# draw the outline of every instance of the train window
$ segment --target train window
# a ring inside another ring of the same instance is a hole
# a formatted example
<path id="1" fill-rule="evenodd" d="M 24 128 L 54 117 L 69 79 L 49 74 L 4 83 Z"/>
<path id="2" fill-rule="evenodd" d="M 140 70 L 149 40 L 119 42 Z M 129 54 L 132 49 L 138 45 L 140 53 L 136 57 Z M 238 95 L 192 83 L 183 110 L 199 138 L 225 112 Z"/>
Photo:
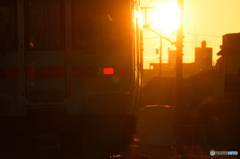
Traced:
<path id="1" fill-rule="evenodd" d="M 124 38 L 129 40 L 130 30 L 130 0 L 91 0 L 85 1 L 73 0 L 72 5 L 72 11 L 73 33 L 73 48 L 76 49 L 99 48 L 104 47 L 108 47 L 114 45 L 115 47 L 119 46 L 113 44 L 119 44 L 124 42 Z"/>
<path id="2" fill-rule="evenodd" d="M 10 49 L 16 49 L 17 51 L 17 40 L 18 42 L 17 35 L 17 6 L 16 2 L 18 1 L 6 0 L 1 0 L 0 3 L 0 48 L 1 50 Z"/>
<path id="3" fill-rule="evenodd" d="M 64 17 L 65 17 L 62 12 L 63 10 L 63 2 L 60 0 L 28 0 L 26 5 L 27 9 L 26 16 L 26 28 L 25 28 L 27 35 L 26 39 L 26 43 L 27 49 L 35 49 L 48 48 L 58 49 L 62 47 L 64 37 L 63 26 Z"/>

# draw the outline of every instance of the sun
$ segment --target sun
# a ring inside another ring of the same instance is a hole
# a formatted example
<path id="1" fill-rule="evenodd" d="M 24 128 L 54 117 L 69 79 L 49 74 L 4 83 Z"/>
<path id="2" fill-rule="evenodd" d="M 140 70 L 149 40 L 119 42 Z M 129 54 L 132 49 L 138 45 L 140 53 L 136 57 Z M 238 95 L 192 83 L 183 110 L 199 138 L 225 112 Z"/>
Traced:
<path id="1" fill-rule="evenodd" d="M 154 27 L 155 27 L 162 30 L 162 32 L 169 33 L 174 31 L 177 30 L 178 27 L 180 22 L 180 10 L 178 7 L 177 3 L 173 1 L 166 1 L 168 2 L 158 4 L 157 9 L 154 10 L 152 14 L 152 19 Z"/>

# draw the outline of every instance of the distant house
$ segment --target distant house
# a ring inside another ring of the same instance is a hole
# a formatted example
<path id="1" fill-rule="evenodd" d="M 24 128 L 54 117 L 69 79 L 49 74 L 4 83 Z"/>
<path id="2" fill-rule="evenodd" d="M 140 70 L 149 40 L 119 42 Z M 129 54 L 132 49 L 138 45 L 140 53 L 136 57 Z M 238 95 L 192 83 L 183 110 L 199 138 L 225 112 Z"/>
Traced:
<path id="1" fill-rule="evenodd" d="M 211 116 L 214 112 L 213 113 L 213 108 L 218 108 L 219 105 L 216 105 L 216 104 L 218 100 L 223 98 L 224 96 L 223 85 L 218 73 L 212 69 L 210 70 L 203 70 L 196 74 L 191 76 L 184 79 L 183 80 L 183 98 L 184 122 L 188 123 L 200 123 L 204 124 L 209 123 Z"/>
<path id="2" fill-rule="evenodd" d="M 216 54 L 219 56 L 221 56 L 218 60 L 216 65 L 218 73 L 219 71 L 221 75 L 221 76 L 225 76 L 227 74 L 238 74 L 238 70 L 240 66 L 240 33 L 230 33 L 232 34 L 227 34 L 223 35 L 221 50 Z"/>
<path id="3" fill-rule="evenodd" d="M 196 47 L 195 50 L 195 62 L 191 63 L 182 63 L 182 74 L 184 78 L 195 74 L 199 72 L 201 70 L 208 70 L 212 68 L 212 48 L 208 47 L 206 47 L 206 41 L 202 41 L 202 43 L 201 47 Z M 168 63 L 162 63 L 161 66 L 161 76 L 164 77 L 175 77 L 176 75 L 176 50 L 170 50 L 169 48 L 168 53 Z M 144 70 L 144 76 L 143 80 L 145 84 L 150 81 L 153 76 L 158 76 L 159 74 L 159 67 L 160 67 L 159 63 L 150 63 L 150 68 Z"/>
<path id="4" fill-rule="evenodd" d="M 154 76 L 143 88 L 143 104 L 146 105 L 174 105 L 175 85 L 175 81 L 176 83 L 175 77 L 158 77 Z"/>
<path id="5" fill-rule="evenodd" d="M 162 63 L 161 66 L 161 76 L 167 77 L 171 77 L 175 76 L 175 67 L 177 66 L 170 64 L 172 63 Z M 150 63 L 150 70 L 153 70 L 154 74 L 155 75 L 159 75 L 159 63 Z"/>
<path id="6" fill-rule="evenodd" d="M 212 67 L 212 48 L 206 46 L 206 41 L 202 41 L 201 43 L 201 47 L 196 47 L 195 50 L 195 66 L 196 66 L 198 70 L 204 70 L 211 69 Z"/>
<path id="7" fill-rule="evenodd" d="M 193 100 L 193 103 L 198 103 L 202 102 L 208 98 L 220 98 L 224 96 L 223 89 L 224 89 L 223 86 L 219 73 L 212 69 L 211 70 L 207 70 L 201 71 L 198 73 L 194 75 L 188 77 L 183 80 L 184 91 L 186 96 L 186 100 L 190 101 Z"/>
<path id="8" fill-rule="evenodd" d="M 155 73 L 153 69 L 144 69 L 143 72 L 143 79 L 144 85 L 148 83 L 153 77 L 157 75 L 157 73 Z"/>

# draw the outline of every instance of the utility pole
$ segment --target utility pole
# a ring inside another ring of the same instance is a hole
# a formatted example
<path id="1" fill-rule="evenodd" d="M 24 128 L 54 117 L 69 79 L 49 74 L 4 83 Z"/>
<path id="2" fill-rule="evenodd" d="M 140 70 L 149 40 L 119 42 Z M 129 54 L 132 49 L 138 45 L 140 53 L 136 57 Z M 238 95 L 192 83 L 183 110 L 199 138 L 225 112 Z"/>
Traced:
<path id="1" fill-rule="evenodd" d="M 237 79 L 238 91 L 238 99 L 237 114 L 237 149 L 239 152 L 240 146 L 240 81 L 239 83 L 240 79 L 240 68 L 238 68 L 238 75 Z M 240 155 L 238 153 L 237 158 L 238 159 L 240 159 Z"/>
<path id="2" fill-rule="evenodd" d="M 160 36 L 161 34 L 160 39 L 160 49 L 159 47 L 160 51 L 159 49 L 160 54 L 159 63 L 159 77 L 161 80 L 162 72 L 162 29 L 160 29 Z M 165 4 L 165 0 L 163 0 L 164 5 Z"/>
<path id="3" fill-rule="evenodd" d="M 160 59 L 159 72 L 159 76 L 161 76 L 161 65 L 162 43 L 161 45 L 162 38 L 170 42 L 171 44 L 176 46 L 176 95 L 174 117 L 175 128 L 176 136 L 176 147 L 178 152 L 182 158 L 185 158 L 184 151 L 183 152 L 182 133 L 182 86 L 182 61 L 183 51 L 182 53 L 183 47 L 183 0 L 177 0 L 180 11 L 180 18 L 181 18 L 179 26 L 177 32 L 176 42 L 174 42 L 167 38 L 163 36 L 162 37 L 162 33 L 159 34 L 159 33 L 151 29 L 150 29 L 149 25 L 151 24 L 146 24 L 142 27 L 145 28 L 146 28 L 160 36 Z M 142 7 L 142 9 L 145 9 L 145 14 L 147 14 L 147 9 L 154 9 L 156 8 L 148 7 Z"/>
<path id="4" fill-rule="evenodd" d="M 182 108 L 183 110 L 182 103 L 182 61 L 183 51 L 182 53 L 183 47 L 183 0 L 177 0 L 179 8 L 180 8 L 180 22 L 179 27 L 177 31 L 177 35 L 176 50 L 176 96 L 175 113 L 176 139 L 176 147 L 178 151 L 179 154 L 184 158 L 182 138 Z"/>
<path id="5" fill-rule="evenodd" d="M 160 46 L 159 50 L 160 48 L 159 52 L 160 56 L 159 61 L 159 77 L 161 77 L 162 70 L 161 72 L 162 68 L 161 70 L 162 66 L 162 29 L 160 32 L 161 37 L 160 35 Z"/>

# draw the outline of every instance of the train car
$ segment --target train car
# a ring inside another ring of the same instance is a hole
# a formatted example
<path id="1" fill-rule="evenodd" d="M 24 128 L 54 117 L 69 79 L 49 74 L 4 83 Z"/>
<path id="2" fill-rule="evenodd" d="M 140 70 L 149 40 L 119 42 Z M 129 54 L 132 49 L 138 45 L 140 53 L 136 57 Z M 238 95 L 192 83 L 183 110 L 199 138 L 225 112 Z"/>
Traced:
<path id="1" fill-rule="evenodd" d="M 92 151 L 99 151 L 113 154 L 118 153 L 126 147 L 135 131 L 136 121 L 142 94 L 142 78 L 143 62 L 141 25 L 142 23 L 138 0 L 11 0 L 0 0 L 0 106 L 1 148 L 7 148 L 19 144 L 18 149 L 25 149 L 26 144 L 29 148 L 43 144 L 57 144 L 70 149 L 75 146 Z"/>

